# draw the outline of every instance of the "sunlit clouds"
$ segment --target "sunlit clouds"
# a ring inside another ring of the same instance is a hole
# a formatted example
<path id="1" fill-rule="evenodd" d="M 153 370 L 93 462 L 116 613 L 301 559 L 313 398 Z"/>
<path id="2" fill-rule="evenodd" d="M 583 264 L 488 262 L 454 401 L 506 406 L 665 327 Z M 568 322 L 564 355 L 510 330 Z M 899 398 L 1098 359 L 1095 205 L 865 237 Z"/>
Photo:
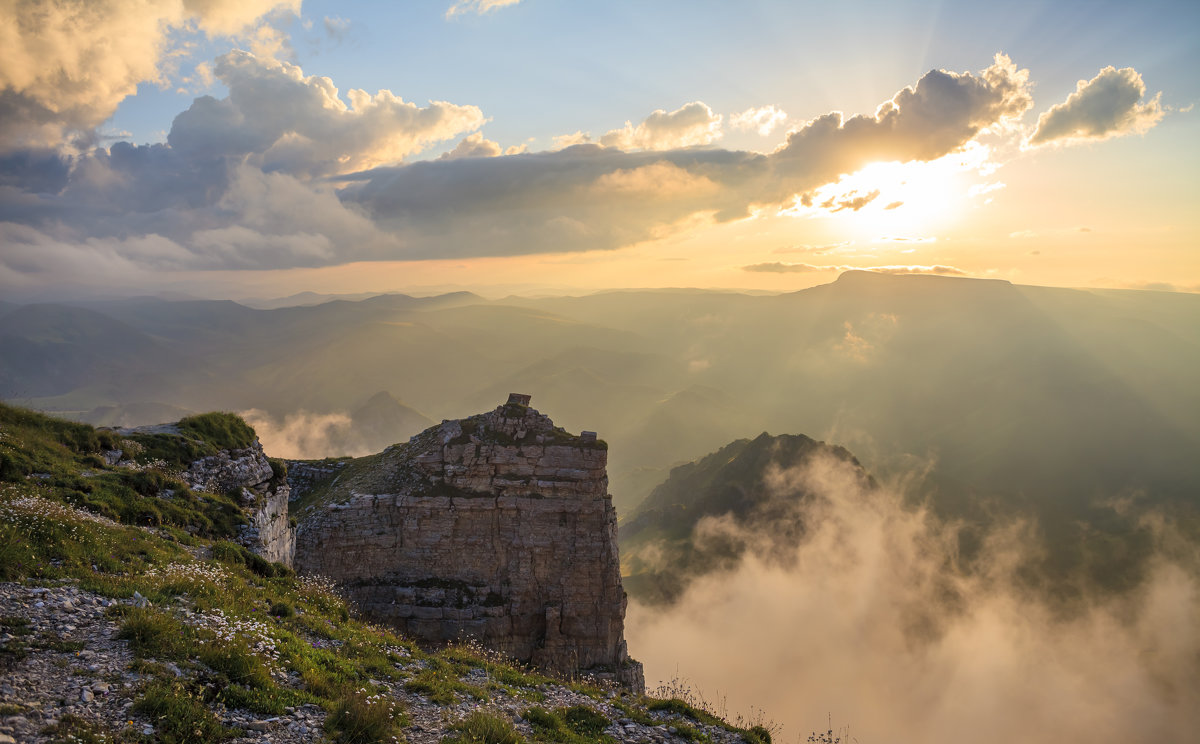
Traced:
<path id="1" fill-rule="evenodd" d="M 228 86 L 230 95 L 221 101 L 205 95 L 175 119 L 168 140 L 172 148 L 191 158 L 244 158 L 263 169 L 311 176 L 345 172 L 399 161 L 435 142 L 445 140 L 483 125 L 483 113 L 476 107 L 434 101 L 423 107 L 406 101 L 385 89 L 372 94 L 362 90 L 347 91 L 348 104 L 328 77 L 306 76 L 298 66 L 268 58 L 263 59 L 244 52 L 232 52 L 218 59 L 214 74 Z"/>
<path id="2" fill-rule="evenodd" d="M 730 127 L 736 130 L 753 131 L 764 137 L 768 136 L 787 121 L 787 113 L 773 105 L 747 109 L 730 117 Z"/>
<path id="3" fill-rule="evenodd" d="M 91 140 L 94 129 L 110 117 L 123 99 L 134 94 L 140 82 L 164 82 L 169 65 L 170 32 L 191 28 L 214 36 L 255 37 L 269 32 L 267 25 L 254 26 L 255 22 L 276 7 L 298 12 L 301 0 L 249 0 L 242 2 L 107 0 L 83 3 L 60 0 L 29 2 L 2 0 L 0 13 L 6 20 L 0 27 L 0 148 L 58 145 L 70 136 Z"/>
<path id="4" fill-rule="evenodd" d="M 691 102 L 674 111 L 668 112 L 660 109 L 652 113 L 635 127 L 628 121 L 623 128 L 610 131 L 598 139 L 601 145 L 627 150 L 635 149 L 648 150 L 667 150 L 709 144 L 721 137 L 721 116 L 716 114 L 703 102 Z"/>
<path id="5" fill-rule="evenodd" d="M 1041 145 L 1057 141 L 1099 140 L 1127 134 L 1144 132 L 1157 123 L 1164 115 L 1160 93 L 1145 101 L 1146 86 L 1137 71 L 1132 68 L 1117 69 L 1109 65 L 1089 81 L 1080 80 L 1075 91 L 1062 103 L 1054 106 L 1039 116 L 1037 126 L 1030 139 L 1032 145 Z"/>
<path id="6" fill-rule="evenodd" d="M 861 110 L 797 109 L 792 99 L 748 86 L 736 102 L 708 97 L 705 86 L 658 95 L 647 105 L 616 99 L 606 117 L 556 116 L 552 131 L 526 133 L 476 100 L 479 87 L 408 94 L 420 72 L 373 73 L 387 84 L 363 85 L 343 68 L 328 72 L 320 55 L 297 58 L 317 43 L 348 45 L 363 24 L 349 16 L 304 17 L 300 2 L 133 2 L 18 4 L 8 0 L 9 14 L 21 21 L 0 30 L 0 227 L 8 242 L 0 257 L 0 282 L 31 292 L 97 276 L 97 290 L 114 276 L 167 284 L 173 272 L 282 271 L 377 261 L 410 262 L 609 252 L 615 266 L 646 266 L 652 245 L 683 246 L 711 272 L 673 280 L 712 283 L 748 276 L 739 267 L 760 264 L 780 244 L 851 243 L 862 266 L 992 266 L 1007 235 L 1037 226 L 1013 212 L 1030 191 L 1016 192 L 997 170 L 1128 133 L 1147 133 L 1176 110 L 1149 93 L 1138 69 L 1106 67 L 1059 102 L 1035 101 L 1032 74 L 1003 52 L 976 60 L 978 72 L 935 68 L 881 88 Z M 192 96 L 162 120 L 162 141 L 139 145 L 104 130 L 107 120 L 148 83 Z M 449 2 L 432 12 L 440 28 L 477 38 L 512 15 L 513 0 Z M 937 255 L 907 255 L 928 245 L 965 246 L 983 241 L 993 254 L 977 262 L 946 249 Z M 831 98 L 840 92 L 836 73 L 821 73 Z M 790 74 L 805 80 L 817 69 L 798 65 Z M 672 284 L 671 273 L 633 270 Z M 305 29 L 317 35 L 300 44 L 290 36 Z M 538 10 L 522 4 L 522 19 Z"/>

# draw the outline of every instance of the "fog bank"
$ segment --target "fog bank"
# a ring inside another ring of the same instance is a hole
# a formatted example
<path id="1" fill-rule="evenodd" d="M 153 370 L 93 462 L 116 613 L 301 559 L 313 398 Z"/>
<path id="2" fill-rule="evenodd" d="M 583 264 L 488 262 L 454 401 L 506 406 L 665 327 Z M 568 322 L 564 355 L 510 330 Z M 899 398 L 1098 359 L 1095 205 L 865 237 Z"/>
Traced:
<path id="1" fill-rule="evenodd" d="M 730 714 L 760 709 L 784 727 L 776 742 L 804 741 L 811 732 L 826 729 L 827 715 L 859 742 L 1073 742 L 1184 741 L 1200 729 L 1200 576 L 1195 548 L 1176 544 L 1155 559 L 1141 587 L 1121 597 L 1095 597 L 1066 612 L 1052 609 L 1017 586 L 1012 571 L 1030 546 L 1030 525 L 1012 524 L 992 530 L 982 560 L 969 572 L 957 569 L 953 527 L 940 524 L 923 510 L 906 508 L 896 488 L 862 489 L 846 464 L 827 459 L 805 469 L 773 472 L 771 485 L 785 494 L 806 486 L 823 496 L 801 506 L 807 530 L 794 552 L 783 559 L 750 551 L 735 571 L 698 578 L 676 605 L 661 611 L 631 602 L 626 632 L 631 652 L 645 664 L 648 685 L 681 676 L 711 701 L 724 701 Z M 697 525 L 696 533 L 717 536 L 742 528 L 719 518 Z M 1167 544 L 1170 529 L 1159 524 L 1160 543 Z"/>

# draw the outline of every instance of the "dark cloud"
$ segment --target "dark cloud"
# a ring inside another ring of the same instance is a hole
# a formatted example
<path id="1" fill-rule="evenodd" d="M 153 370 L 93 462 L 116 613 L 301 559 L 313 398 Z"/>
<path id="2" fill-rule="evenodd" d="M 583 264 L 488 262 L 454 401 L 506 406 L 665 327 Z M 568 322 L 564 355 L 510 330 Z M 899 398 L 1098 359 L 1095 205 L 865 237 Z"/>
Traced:
<path id="1" fill-rule="evenodd" d="M 1037 128 L 1029 140 L 1032 145 L 1043 145 L 1058 141 L 1098 140 L 1130 133 L 1143 132 L 1156 124 L 1165 113 L 1161 105 L 1161 92 L 1143 103 L 1146 87 L 1139 73 L 1133 68 L 1117 69 L 1109 65 L 1090 81 L 1079 81 L 1076 89 L 1063 103 L 1055 105 L 1039 116 Z"/>

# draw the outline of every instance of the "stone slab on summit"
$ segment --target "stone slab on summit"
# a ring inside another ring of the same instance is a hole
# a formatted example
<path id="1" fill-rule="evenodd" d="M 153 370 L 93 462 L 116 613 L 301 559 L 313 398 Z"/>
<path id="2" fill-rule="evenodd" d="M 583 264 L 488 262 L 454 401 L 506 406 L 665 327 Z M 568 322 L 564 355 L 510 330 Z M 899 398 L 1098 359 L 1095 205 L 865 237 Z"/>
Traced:
<path id="1" fill-rule="evenodd" d="M 515 659 L 549 671 L 567 674 L 591 673 L 640 690 L 644 686 L 640 664 L 629 659 L 623 636 L 626 596 L 621 584 L 615 514 L 607 488 L 607 445 L 593 435 L 571 435 L 530 405 L 530 396 L 515 393 L 496 410 L 458 420 L 448 420 L 374 456 L 357 459 L 341 470 L 321 498 L 298 515 L 296 566 L 300 572 L 324 575 L 336 580 L 365 615 L 430 644 L 473 638 Z"/>

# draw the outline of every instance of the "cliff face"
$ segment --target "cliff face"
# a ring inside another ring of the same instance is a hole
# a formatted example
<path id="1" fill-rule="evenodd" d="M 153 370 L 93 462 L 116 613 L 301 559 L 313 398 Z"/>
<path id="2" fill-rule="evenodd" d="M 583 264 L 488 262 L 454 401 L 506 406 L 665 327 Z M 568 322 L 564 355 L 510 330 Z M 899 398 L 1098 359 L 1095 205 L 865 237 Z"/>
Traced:
<path id="1" fill-rule="evenodd" d="M 458 421 L 447 421 L 373 457 L 352 461 L 302 514 L 297 536 L 296 569 L 336 579 L 365 614 L 426 642 L 441 643 L 472 637 L 514 658 L 560 673 L 589 672 L 606 675 L 639 690 L 643 685 L 640 665 L 629 659 L 622 634 L 626 601 L 620 578 L 615 515 L 607 489 L 607 446 L 590 433 L 573 437 L 528 405 L 528 396 L 515 396 L 497 410 Z"/>
<path id="2" fill-rule="evenodd" d="M 181 474 L 191 489 L 216 493 L 239 492 L 250 523 L 240 529 L 237 541 L 268 560 L 292 567 L 295 550 L 295 530 L 290 526 L 288 508 L 290 488 L 284 478 L 277 478 L 257 438 L 251 446 L 243 449 L 222 450 L 215 455 L 196 460 Z"/>

